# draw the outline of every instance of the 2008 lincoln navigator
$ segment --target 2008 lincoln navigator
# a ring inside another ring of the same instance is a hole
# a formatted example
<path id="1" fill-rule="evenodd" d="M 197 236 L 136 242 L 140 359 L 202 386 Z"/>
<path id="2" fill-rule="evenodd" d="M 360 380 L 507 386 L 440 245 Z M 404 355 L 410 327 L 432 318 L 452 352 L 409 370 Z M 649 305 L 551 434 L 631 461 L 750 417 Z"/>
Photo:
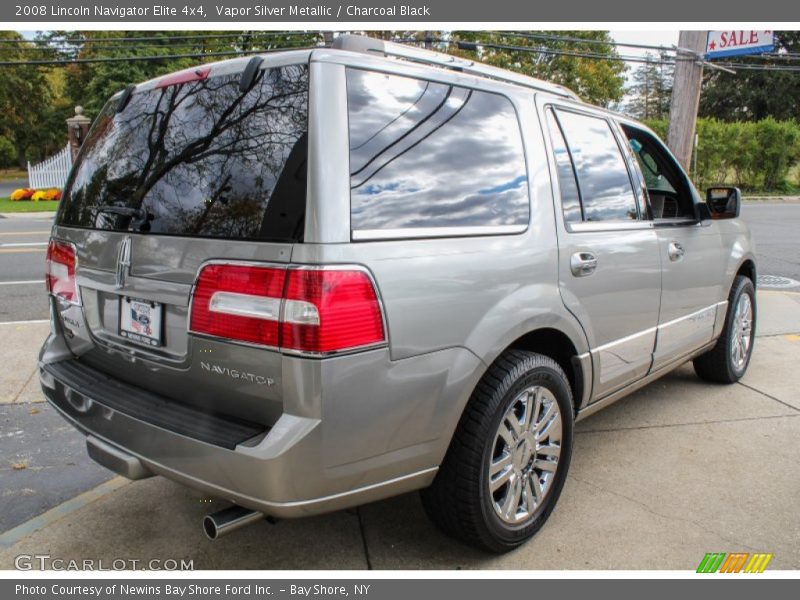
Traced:
<path id="1" fill-rule="evenodd" d="M 289 51 L 210 64 L 129 87 L 113 97 L 99 114 L 71 172 L 46 256 L 53 330 L 40 354 L 40 381 L 50 402 L 85 435 L 92 458 L 133 480 L 158 473 L 235 505 L 204 520 L 210 538 L 265 516 L 296 517 L 344 508 L 420 489 L 427 513 L 445 532 L 497 553 L 520 545 L 541 527 L 555 506 L 569 468 L 574 423 L 691 359 L 700 378 L 718 382 L 737 382 L 748 366 L 754 342 L 756 268 L 749 234 L 739 215 L 738 189 L 717 187 L 701 198 L 676 160 L 649 129 L 630 119 L 585 104 L 565 88 L 465 60 L 363 38 L 342 36 L 332 48 Z"/>

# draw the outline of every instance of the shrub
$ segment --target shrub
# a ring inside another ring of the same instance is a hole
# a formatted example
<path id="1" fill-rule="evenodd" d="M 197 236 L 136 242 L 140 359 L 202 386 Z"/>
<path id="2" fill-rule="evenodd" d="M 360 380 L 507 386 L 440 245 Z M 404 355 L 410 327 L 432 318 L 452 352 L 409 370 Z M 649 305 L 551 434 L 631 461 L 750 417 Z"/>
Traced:
<path id="1" fill-rule="evenodd" d="M 696 172 L 691 173 L 693 181 L 701 189 L 717 184 L 734 184 L 747 191 L 785 191 L 793 185 L 790 181 L 790 171 L 800 163 L 800 125 L 794 121 L 777 121 L 771 118 L 756 122 L 724 122 L 711 118 L 697 120 L 698 145 L 697 150 Z M 668 124 L 668 120 L 650 120 L 645 123 L 665 141 Z"/>

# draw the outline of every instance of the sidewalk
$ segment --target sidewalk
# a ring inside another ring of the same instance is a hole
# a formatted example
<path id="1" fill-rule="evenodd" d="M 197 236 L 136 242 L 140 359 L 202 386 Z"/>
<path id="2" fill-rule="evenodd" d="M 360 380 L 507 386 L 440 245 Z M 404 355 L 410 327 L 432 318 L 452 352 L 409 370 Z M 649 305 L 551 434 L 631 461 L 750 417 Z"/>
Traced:
<path id="1" fill-rule="evenodd" d="M 578 424 L 571 470 L 561 500 L 547 525 L 530 543 L 502 557 L 487 556 L 442 536 L 426 519 L 416 493 L 346 511 L 305 520 L 259 523 L 212 543 L 206 540 L 200 528 L 201 517 L 221 505 L 159 477 L 131 483 L 115 478 L 13 531 L 0 535 L 0 568 L 12 569 L 15 555 L 43 553 L 59 558 L 193 559 L 195 569 L 436 569 L 694 569 L 706 552 L 769 552 L 775 555 L 769 569 L 800 569 L 800 519 L 797 508 L 800 483 L 800 294 L 760 291 L 758 337 L 751 367 L 740 385 L 722 386 L 701 382 L 688 365 Z M 2 378 L 2 402 L 47 408 L 31 379 L 35 351 L 47 325 L 0 327 L 0 343 L 6 348 L 17 348 Z"/>

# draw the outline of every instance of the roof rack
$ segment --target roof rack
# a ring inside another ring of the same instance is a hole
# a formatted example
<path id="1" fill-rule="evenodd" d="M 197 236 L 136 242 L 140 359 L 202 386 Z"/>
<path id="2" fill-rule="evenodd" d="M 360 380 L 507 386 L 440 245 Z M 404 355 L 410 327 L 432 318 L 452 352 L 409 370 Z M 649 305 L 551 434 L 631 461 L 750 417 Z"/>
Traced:
<path id="1" fill-rule="evenodd" d="M 481 63 L 452 56 L 447 54 L 363 36 L 353 35 L 341 35 L 334 39 L 332 48 L 368 54 L 373 53 L 407 60 L 428 65 L 432 65 L 461 72 L 484 77 L 546 92 L 574 100 L 580 101 L 579 97 L 574 92 L 563 86 L 547 82 L 531 77 Z"/>

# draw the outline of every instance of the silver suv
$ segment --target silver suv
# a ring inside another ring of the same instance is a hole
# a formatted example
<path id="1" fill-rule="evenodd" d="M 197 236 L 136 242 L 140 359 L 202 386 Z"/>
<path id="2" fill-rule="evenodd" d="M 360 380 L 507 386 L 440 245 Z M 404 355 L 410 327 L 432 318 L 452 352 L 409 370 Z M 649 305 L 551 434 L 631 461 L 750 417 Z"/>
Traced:
<path id="1" fill-rule="evenodd" d="M 40 353 L 40 378 L 46 398 L 87 437 L 88 453 L 98 462 L 132 480 L 160 474 L 235 505 L 205 518 L 204 529 L 212 539 L 260 518 L 312 516 L 420 489 L 428 515 L 446 532 L 491 551 L 504 552 L 528 540 L 547 520 L 565 483 L 573 439 L 573 423 L 691 360 L 700 378 L 729 384 L 744 375 L 752 351 L 755 316 L 755 264 L 750 236 L 739 216 L 740 196 L 735 188 L 714 188 L 702 199 L 678 163 L 653 132 L 635 121 L 589 105 L 559 86 L 442 54 L 356 37 L 341 37 L 333 48 L 287 51 L 205 65 L 132 86 L 114 96 L 96 119 L 69 178 L 46 258 L 53 330 Z"/>

